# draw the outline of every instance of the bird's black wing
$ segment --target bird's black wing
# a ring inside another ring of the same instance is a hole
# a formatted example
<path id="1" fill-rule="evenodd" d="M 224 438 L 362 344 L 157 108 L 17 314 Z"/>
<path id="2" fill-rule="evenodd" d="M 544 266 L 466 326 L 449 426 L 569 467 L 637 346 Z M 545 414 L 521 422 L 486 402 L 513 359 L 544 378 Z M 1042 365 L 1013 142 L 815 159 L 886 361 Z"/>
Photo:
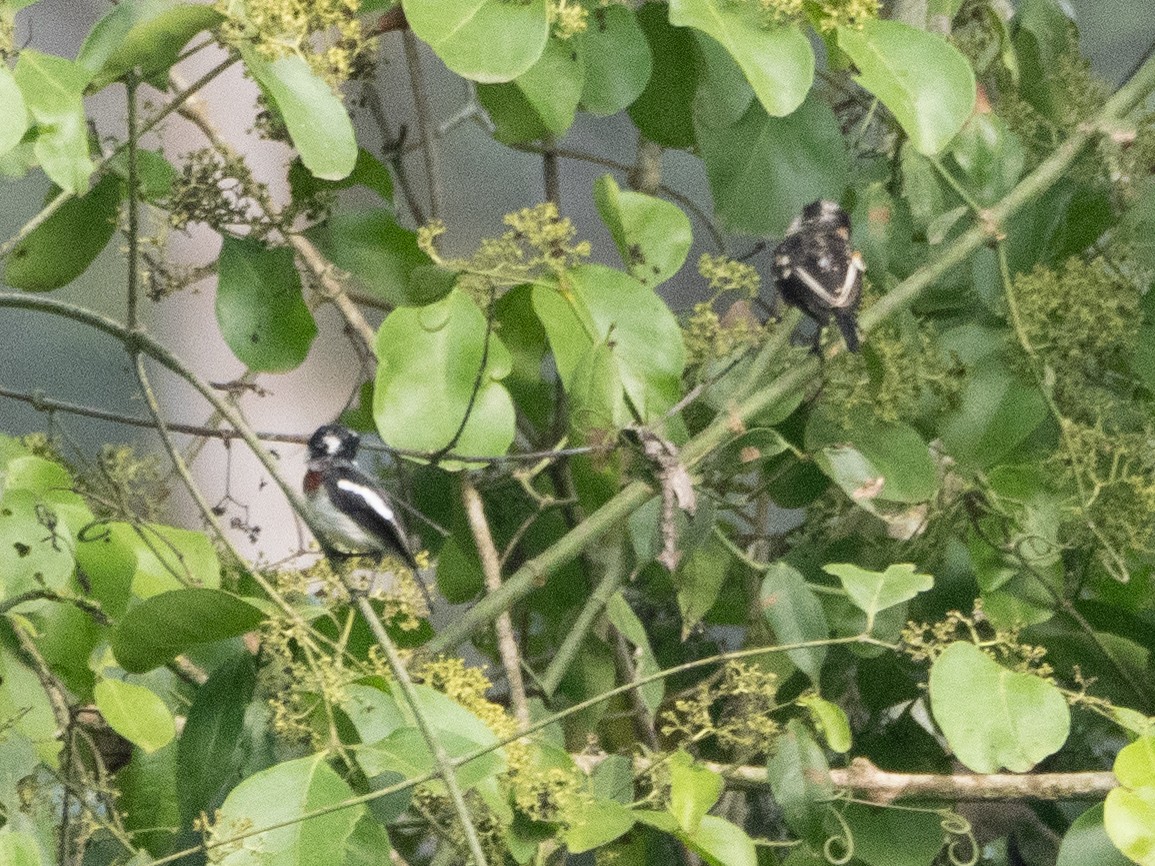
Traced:
<path id="1" fill-rule="evenodd" d="M 417 565 L 402 520 L 391 499 L 375 481 L 351 463 L 340 462 L 332 467 L 332 471 L 325 473 L 324 480 L 327 494 L 336 506 L 369 534 L 380 541 L 383 552 L 395 553 L 403 559 L 406 565 L 417 572 Z"/>

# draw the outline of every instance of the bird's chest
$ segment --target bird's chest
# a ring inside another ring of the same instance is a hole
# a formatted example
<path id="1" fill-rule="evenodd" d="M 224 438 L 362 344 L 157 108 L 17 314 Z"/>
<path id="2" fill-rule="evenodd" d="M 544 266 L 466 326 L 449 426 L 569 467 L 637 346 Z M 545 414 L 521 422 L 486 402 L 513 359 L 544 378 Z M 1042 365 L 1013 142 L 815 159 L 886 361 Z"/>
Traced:
<path id="1" fill-rule="evenodd" d="M 325 493 L 320 473 L 311 471 L 306 474 L 303 487 L 307 499 L 315 515 L 325 529 L 327 538 L 336 546 L 346 552 L 361 552 L 377 550 L 381 543 L 376 539 L 351 517 L 339 509 Z"/>

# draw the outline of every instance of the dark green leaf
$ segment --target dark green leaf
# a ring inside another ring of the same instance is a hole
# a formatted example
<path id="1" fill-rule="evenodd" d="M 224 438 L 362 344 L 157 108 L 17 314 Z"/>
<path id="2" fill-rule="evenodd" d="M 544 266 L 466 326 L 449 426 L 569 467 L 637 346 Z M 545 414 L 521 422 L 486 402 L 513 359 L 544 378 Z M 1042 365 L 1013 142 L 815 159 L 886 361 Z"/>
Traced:
<path id="1" fill-rule="evenodd" d="M 761 8 L 755 4 L 734 4 L 718 0 L 670 0 L 670 24 L 699 29 L 721 43 L 738 64 L 768 114 L 779 117 L 790 114 L 802 103 L 810 89 L 814 73 L 814 55 L 808 39 L 797 26 L 766 27 Z"/>
<path id="2" fill-rule="evenodd" d="M 283 118 L 291 139 L 307 169 L 318 178 L 329 180 L 342 180 L 353 171 L 359 156 L 351 120 L 342 102 L 325 81 L 317 76 L 301 56 L 294 54 L 269 62 L 259 57 L 252 48 L 241 48 L 245 64 L 255 79 L 268 94 Z"/>
<path id="3" fill-rule="evenodd" d="M 632 9 L 621 5 L 612 5 L 594 9 L 587 29 L 581 37 L 581 51 L 585 64 L 585 76 L 581 96 L 581 106 L 591 113 L 608 116 L 623 110 L 636 100 L 644 90 L 650 78 L 653 61 L 649 45 Z"/>
<path id="4" fill-rule="evenodd" d="M 347 177 L 337 180 L 324 180 L 313 175 L 300 159 L 294 160 L 289 168 L 288 178 L 292 195 L 295 202 L 302 202 L 321 192 L 330 192 L 360 186 L 374 191 L 386 201 L 392 201 L 393 193 L 392 177 L 388 167 L 366 150 L 362 148 L 358 150 L 357 159 L 352 171 Z"/>
<path id="5" fill-rule="evenodd" d="M 140 673 L 153 669 L 197 645 L 240 635 L 257 627 L 264 618 L 261 610 L 236 596 L 220 590 L 199 588 L 168 591 L 148 598 L 128 611 L 113 633 L 112 648 L 117 660 L 126 671 Z"/>
<path id="6" fill-rule="evenodd" d="M 1062 747 L 1069 733 L 1071 712 L 1059 687 L 1040 677 L 1003 668 L 972 643 L 956 642 L 948 646 L 932 665 L 929 682 L 930 704 L 935 719 L 959 761 L 977 773 L 995 773 L 1003 766 L 1014 772 L 1025 772 Z"/>
<path id="7" fill-rule="evenodd" d="M 488 328 L 483 313 L 469 296 L 455 289 L 445 299 L 422 308 L 401 308 L 389 314 L 378 333 L 377 348 L 379 365 L 374 396 L 374 416 L 383 439 L 396 447 L 432 452 L 449 445 L 457 435 L 454 452 L 467 455 L 503 454 L 513 441 L 515 422 L 513 405 L 509 393 L 499 381 L 509 374 L 513 359 L 497 335 Z"/>
<path id="8" fill-rule="evenodd" d="M 938 813 L 899 811 L 893 809 L 851 803 L 843 814 L 853 834 L 855 858 L 871 866 L 926 866 L 934 861 L 943 844 L 943 816 Z"/>
<path id="9" fill-rule="evenodd" d="M 293 252 L 287 248 L 268 248 L 256 240 L 225 235 L 220 256 L 216 314 L 222 335 L 236 357 L 253 370 L 265 372 L 284 372 L 295 368 L 303 362 L 317 334 L 316 324 L 303 298 L 300 278 L 295 266 Z"/>
<path id="10" fill-rule="evenodd" d="M 457 273 L 437 265 L 417 265 L 410 274 L 406 293 L 408 302 L 416 306 L 421 306 L 439 301 L 447 295 L 454 288 L 458 277 Z"/>
<path id="11" fill-rule="evenodd" d="M 421 292 L 411 298 L 410 278 L 417 267 L 433 265 L 431 259 L 417 247 L 416 233 L 399 225 L 390 210 L 380 209 L 367 211 L 337 214 L 324 223 L 311 228 L 304 233 L 334 264 L 354 275 L 365 289 L 392 306 L 426 303 Z"/>
<path id="12" fill-rule="evenodd" d="M 821 844 L 826 838 L 822 819 L 825 803 L 833 797 L 833 787 L 829 778 L 829 768 L 822 750 L 804 725 L 797 719 L 791 719 L 784 734 L 776 741 L 776 749 L 767 766 L 768 778 L 775 799 L 782 810 L 787 825 L 802 838 Z"/>
<path id="13" fill-rule="evenodd" d="M 633 657 L 635 674 L 639 679 L 658 673 L 661 669 L 650 643 L 644 626 L 620 591 L 614 594 L 606 605 L 606 616 L 622 636 L 635 648 Z M 639 687 L 640 694 L 652 713 L 656 713 L 664 697 L 665 691 L 664 681 L 659 679 Z M 629 798 L 622 801 L 628 803 Z"/>
<path id="14" fill-rule="evenodd" d="M 719 218 L 733 229 L 756 234 L 781 235 L 804 206 L 817 198 L 841 199 L 848 177 L 848 154 L 837 120 L 824 101 L 811 96 L 797 110 L 785 118 L 770 117 L 759 103 L 752 103 L 740 120 L 731 126 L 717 127 L 707 125 L 703 117 L 698 117 L 697 134 Z"/>
<path id="15" fill-rule="evenodd" d="M 637 20 L 647 40 L 653 60 L 652 71 L 645 89 L 629 108 L 630 118 L 646 138 L 665 147 L 684 148 L 694 144 L 695 138 L 691 108 L 697 86 L 701 60 L 696 41 L 690 31 L 669 25 L 666 4 L 646 2 L 637 12 Z"/>
<path id="16" fill-rule="evenodd" d="M 109 174 L 83 196 L 72 198 L 16 245 L 7 257 L 3 281 L 12 287 L 32 291 L 48 291 L 67 285 L 82 274 L 108 243 L 115 231 L 123 185 L 116 176 Z"/>
<path id="17" fill-rule="evenodd" d="M 856 81 L 873 94 L 891 111 L 918 151 L 929 156 L 942 151 L 972 114 L 976 99 L 975 75 L 967 59 L 942 36 L 908 26 L 896 21 L 872 19 L 862 22 L 861 27 L 843 26 L 838 29 L 838 45 L 853 61 L 859 72 Z"/>
<path id="18" fill-rule="evenodd" d="M 789 644 L 828 639 L 829 628 L 820 602 L 798 571 L 784 561 L 778 561 L 770 565 L 763 580 L 761 590 L 761 606 L 765 617 L 773 630 L 779 644 Z M 790 650 L 787 654 L 791 661 L 817 686 L 826 652 L 824 645 Z"/>
<path id="19" fill-rule="evenodd" d="M 181 781 L 178 794 L 184 824 L 188 827 L 201 812 L 211 809 L 220 790 L 237 772 L 236 754 L 241 738 L 246 710 L 253 697 L 256 681 L 256 670 L 251 654 L 244 652 L 216 667 L 206 682 L 197 690 L 178 745 L 177 766 Z"/>
<path id="20" fill-rule="evenodd" d="M 173 185 L 179 177 L 179 172 L 164 156 L 162 152 L 138 148 L 136 157 L 137 161 L 136 167 L 138 188 L 138 195 L 148 201 L 162 204 L 171 193 Z M 128 155 L 126 151 L 115 155 L 108 163 L 110 169 L 126 182 L 128 178 Z"/>
<path id="21" fill-rule="evenodd" d="M 995 465 L 1037 428 L 1048 414 L 1044 397 L 1036 388 L 1025 385 L 1014 376 L 998 358 L 992 358 L 978 363 L 965 381 L 958 409 L 945 418 L 940 429 L 946 452 L 961 463 L 981 468 Z"/>
<path id="22" fill-rule="evenodd" d="M 1104 814 L 1104 804 L 1098 803 L 1088 809 L 1073 822 L 1064 835 L 1058 854 L 1056 866 L 1085 866 L 1090 863 L 1099 866 L 1129 866 L 1133 862 L 1123 855 L 1112 842 L 1105 829 Z"/>
<path id="23" fill-rule="evenodd" d="M 594 200 L 602 220 L 610 230 L 623 262 L 632 276 L 644 285 L 654 287 L 675 275 L 684 263 L 693 240 L 690 222 L 684 213 L 672 203 L 641 193 L 621 189 L 611 175 L 606 174 L 594 184 Z"/>
<path id="24" fill-rule="evenodd" d="M 404 7 L 405 15 L 414 33 L 431 47 L 453 72 L 475 81 L 493 83 L 510 81 L 526 71 L 538 60 L 545 48 L 549 31 L 547 4 L 544 0 L 510 3 L 499 0 L 461 0 L 452 4 L 439 0 L 406 0 Z"/>
<path id="25" fill-rule="evenodd" d="M 992 205 L 1008 193 L 1019 179 L 1025 166 L 1026 154 L 1020 139 L 999 116 L 988 113 L 975 113 L 956 137 L 949 151 L 964 174 L 963 183 L 980 205 Z"/>
<path id="26" fill-rule="evenodd" d="M 615 801 L 628 806 L 634 800 L 634 782 L 632 762 L 626 757 L 622 755 L 609 754 L 595 767 L 590 781 L 591 791 L 598 799 Z"/>
<path id="27" fill-rule="evenodd" d="M 133 839 L 156 857 L 167 852 L 181 822 L 178 806 L 178 786 L 176 766 L 177 744 L 171 743 L 166 747 L 150 754 L 139 749 L 135 750 L 128 765 L 117 774 L 118 806 L 124 816 L 126 828 L 133 832 Z"/>
<path id="28" fill-rule="evenodd" d="M 678 602 L 682 617 L 682 635 L 684 640 L 716 603 L 732 559 L 731 553 L 712 537 L 704 543 L 693 549 L 673 575 L 673 580 L 677 589 Z"/>
<path id="29" fill-rule="evenodd" d="M 532 286 L 526 284 L 507 291 L 496 301 L 494 313 L 503 341 L 511 353 L 513 364 L 510 375 L 504 381 L 521 413 L 540 429 L 550 422 L 553 409 L 553 388 L 542 367 L 547 347 L 545 330 L 534 312 Z"/>

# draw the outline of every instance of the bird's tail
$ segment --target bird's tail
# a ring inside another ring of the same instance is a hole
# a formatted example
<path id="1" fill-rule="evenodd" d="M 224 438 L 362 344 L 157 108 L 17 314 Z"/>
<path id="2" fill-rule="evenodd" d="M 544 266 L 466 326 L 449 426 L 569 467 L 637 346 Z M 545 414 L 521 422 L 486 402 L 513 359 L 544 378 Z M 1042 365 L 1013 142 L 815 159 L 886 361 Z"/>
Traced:
<path id="1" fill-rule="evenodd" d="M 835 313 L 835 319 L 836 323 L 842 334 L 848 351 L 852 353 L 857 353 L 860 347 L 859 338 L 857 332 L 856 318 L 853 313 L 843 314 Z"/>

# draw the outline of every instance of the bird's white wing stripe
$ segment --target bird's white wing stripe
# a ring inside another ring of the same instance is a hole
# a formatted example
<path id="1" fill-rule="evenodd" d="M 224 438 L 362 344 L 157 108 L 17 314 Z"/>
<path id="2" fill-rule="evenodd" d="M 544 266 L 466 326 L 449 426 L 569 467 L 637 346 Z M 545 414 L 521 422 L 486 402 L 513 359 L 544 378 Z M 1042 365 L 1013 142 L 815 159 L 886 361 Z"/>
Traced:
<path id="1" fill-rule="evenodd" d="M 370 488 L 348 479 L 338 479 L 337 487 L 356 495 L 366 502 L 374 511 L 386 521 L 390 522 L 394 521 L 394 513 L 379 493 Z"/>

